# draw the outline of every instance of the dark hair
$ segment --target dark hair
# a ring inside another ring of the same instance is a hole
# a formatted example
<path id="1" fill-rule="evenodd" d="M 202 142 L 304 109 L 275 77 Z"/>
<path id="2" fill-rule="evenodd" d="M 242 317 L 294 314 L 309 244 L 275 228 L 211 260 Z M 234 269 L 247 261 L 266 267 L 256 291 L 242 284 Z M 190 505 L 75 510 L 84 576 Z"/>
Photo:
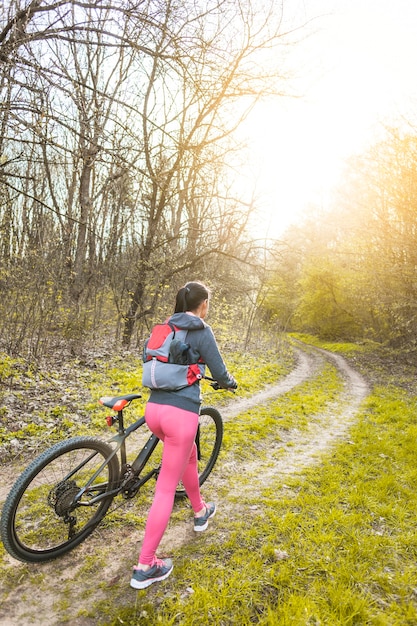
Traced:
<path id="1" fill-rule="evenodd" d="M 203 284 L 199 282 L 188 282 L 187 284 L 180 288 L 176 296 L 175 313 L 190 311 L 196 310 L 204 300 L 208 299 L 210 294 L 209 289 Z"/>

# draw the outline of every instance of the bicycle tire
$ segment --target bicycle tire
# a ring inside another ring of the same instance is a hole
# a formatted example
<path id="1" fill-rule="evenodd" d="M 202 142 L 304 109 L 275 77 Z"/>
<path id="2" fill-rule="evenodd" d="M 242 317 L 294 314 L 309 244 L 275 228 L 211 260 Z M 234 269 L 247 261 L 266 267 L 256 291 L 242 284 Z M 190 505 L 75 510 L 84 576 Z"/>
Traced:
<path id="1" fill-rule="evenodd" d="M 114 497 L 104 497 L 99 502 L 88 504 L 95 496 L 104 494 L 116 487 L 119 480 L 119 462 L 116 454 L 109 460 L 112 449 L 108 444 L 95 437 L 80 436 L 56 444 L 44 452 L 30 464 L 16 481 L 7 498 L 3 508 L 0 526 L 1 538 L 6 549 L 15 558 L 21 561 L 32 563 L 50 561 L 63 555 L 77 546 L 91 534 L 105 515 Z M 79 492 L 100 468 L 99 473 L 74 507 L 74 500 Z"/>
<path id="2" fill-rule="evenodd" d="M 199 482 L 200 486 L 204 483 L 212 471 L 219 455 L 222 443 L 223 435 L 223 421 L 220 413 L 215 407 L 203 407 L 200 412 L 199 422 L 199 426 L 196 438 L 198 453 L 198 466 Z M 176 497 L 186 497 L 186 492 L 180 483 L 176 491 Z"/>

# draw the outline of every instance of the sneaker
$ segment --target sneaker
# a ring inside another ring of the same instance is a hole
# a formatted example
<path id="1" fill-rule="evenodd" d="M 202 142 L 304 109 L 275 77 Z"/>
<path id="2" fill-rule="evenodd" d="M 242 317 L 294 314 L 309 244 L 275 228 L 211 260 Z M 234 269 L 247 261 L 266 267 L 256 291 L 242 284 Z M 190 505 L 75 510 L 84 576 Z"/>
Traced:
<path id="1" fill-rule="evenodd" d="M 199 517 L 194 517 L 194 531 L 199 532 L 206 530 L 208 526 L 208 519 L 213 518 L 216 512 L 216 507 L 215 503 L 207 503 L 206 506 L 206 512 L 203 516 Z"/>
<path id="2" fill-rule="evenodd" d="M 156 582 L 166 579 L 171 573 L 173 569 L 173 565 L 172 560 L 168 558 L 164 560 L 157 559 L 154 565 L 149 570 L 145 571 L 133 567 L 133 574 L 129 585 L 135 589 L 144 589 Z"/>

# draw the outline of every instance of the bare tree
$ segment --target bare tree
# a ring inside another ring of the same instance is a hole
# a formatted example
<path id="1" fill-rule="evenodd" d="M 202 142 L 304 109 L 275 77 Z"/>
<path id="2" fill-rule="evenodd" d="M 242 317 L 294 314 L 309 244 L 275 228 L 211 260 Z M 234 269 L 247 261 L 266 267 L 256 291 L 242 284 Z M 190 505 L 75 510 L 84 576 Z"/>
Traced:
<path id="1" fill-rule="evenodd" d="M 125 315 L 123 343 L 129 345 L 136 318 L 146 314 L 153 305 L 146 295 L 147 287 L 153 293 L 178 274 L 182 274 L 186 268 L 195 267 L 207 255 L 229 253 L 234 256 L 243 234 L 248 212 L 237 209 L 245 204 L 230 192 L 230 181 L 225 168 L 233 149 L 233 132 L 259 97 L 271 91 L 271 77 L 254 71 L 256 58 L 263 49 L 279 40 L 279 23 L 273 13 L 260 17 L 252 13 L 251 2 L 222 2 L 206 4 L 203 12 L 198 5 L 187 5 L 170 2 L 161 4 L 160 26 L 154 46 L 154 54 L 149 58 L 148 83 L 144 91 L 141 110 L 143 150 L 140 179 L 143 222 L 147 225 L 140 233 L 137 249 L 137 258 L 129 283 L 129 302 Z M 271 33 L 271 23 L 276 28 Z"/>
<path id="2" fill-rule="evenodd" d="M 231 161 L 239 146 L 234 144 L 233 132 L 260 96 L 280 92 L 280 67 L 262 67 L 263 52 L 281 41 L 281 6 L 272 0 L 255 13 L 251 0 L 206 0 L 200 3 L 165 0 L 120 1 L 106 0 L 92 3 L 87 0 L 8 0 L 0 25 L 1 157 L 0 184 L 4 190 L 0 224 L 7 234 L 9 256 L 24 255 L 30 241 L 37 247 L 43 273 L 48 263 L 54 266 L 47 280 L 57 281 L 51 297 L 64 299 L 76 318 L 96 290 L 112 288 L 117 308 L 124 321 L 123 344 L 129 345 L 136 321 L 154 309 L 165 285 L 191 268 L 201 271 L 209 258 L 244 260 L 251 254 L 244 231 L 251 204 L 233 193 Z M 36 241 L 34 232 L 47 234 Z"/>

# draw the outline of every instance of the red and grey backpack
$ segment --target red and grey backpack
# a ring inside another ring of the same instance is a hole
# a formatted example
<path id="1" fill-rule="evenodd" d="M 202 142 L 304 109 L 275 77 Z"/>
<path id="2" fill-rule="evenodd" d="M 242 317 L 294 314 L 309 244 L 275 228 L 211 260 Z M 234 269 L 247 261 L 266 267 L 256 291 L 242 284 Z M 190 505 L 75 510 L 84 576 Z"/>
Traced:
<path id="1" fill-rule="evenodd" d="M 204 376 L 205 366 L 199 359 L 199 355 L 186 343 L 187 329 L 180 329 L 168 320 L 164 323 L 154 326 L 148 339 L 145 344 L 143 352 L 143 368 L 142 385 L 151 389 L 178 390 L 194 384 Z"/>

